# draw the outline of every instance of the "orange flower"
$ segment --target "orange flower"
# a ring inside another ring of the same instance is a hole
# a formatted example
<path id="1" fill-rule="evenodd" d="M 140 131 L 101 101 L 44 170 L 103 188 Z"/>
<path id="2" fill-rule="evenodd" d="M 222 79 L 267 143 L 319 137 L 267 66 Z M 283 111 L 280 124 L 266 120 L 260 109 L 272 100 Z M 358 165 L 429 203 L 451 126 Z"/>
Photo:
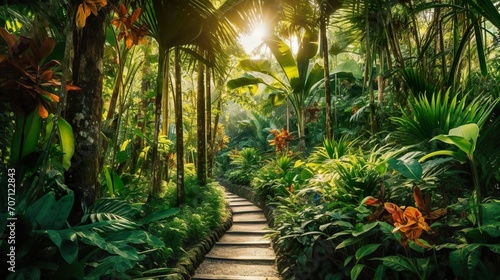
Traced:
<path id="1" fill-rule="evenodd" d="M 405 237 L 416 242 L 420 246 L 424 245 L 420 242 L 418 242 L 418 238 L 422 235 L 424 229 L 427 232 L 432 231 L 427 223 L 426 223 L 424 218 L 418 209 L 410 206 L 406 207 L 404 211 L 397 205 L 389 202 L 386 202 L 384 205 L 386 210 L 391 213 L 394 223 L 395 228 L 394 228 L 393 232 L 401 231 L 405 236 Z"/>
<path id="2" fill-rule="evenodd" d="M 364 203 L 368 206 L 377 206 L 381 205 L 381 201 L 378 199 L 371 196 L 364 198 Z"/>
<path id="3" fill-rule="evenodd" d="M 126 47 L 129 49 L 135 44 L 136 45 L 145 41 L 144 36 L 148 34 L 149 32 L 146 26 L 137 26 L 136 22 L 140 15 L 142 10 L 141 8 L 136 9 L 131 16 L 128 16 L 127 8 L 122 4 L 121 4 L 119 9 L 114 8 L 119 18 L 112 19 L 111 24 L 121 31 L 118 36 L 118 40 L 125 38 Z"/>
<path id="4" fill-rule="evenodd" d="M 288 145 L 290 141 L 294 140 L 294 138 L 290 133 L 289 131 L 282 128 L 281 132 L 275 129 L 270 130 L 269 132 L 274 135 L 274 139 L 269 141 L 270 145 L 272 146 L 276 146 L 276 152 L 280 152 L 288 148 Z"/>
<path id="5" fill-rule="evenodd" d="M 107 5 L 107 0 L 84 0 L 83 3 L 78 6 L 78 8 L 76 16 L 76 23 L 77 29 L 82 29 L 85 25 L 87 17 L 92 13 L 96 16 L 97 16 L 98 10 Z"/>
<path id="6" fill-rule="evenodd" d="M 430 231 L 430 228 L 426 222 L 420 211 L 414 207 L 409 206 L 405 209 L 403 214 L 406 220 L 401 223 L 395 223 L 395 227 L 394 231 L 400 230 L 402 232 L 406 235 L 408 239 L 415 240 L 419 238 L 424 230 L 428 232 Z"/>

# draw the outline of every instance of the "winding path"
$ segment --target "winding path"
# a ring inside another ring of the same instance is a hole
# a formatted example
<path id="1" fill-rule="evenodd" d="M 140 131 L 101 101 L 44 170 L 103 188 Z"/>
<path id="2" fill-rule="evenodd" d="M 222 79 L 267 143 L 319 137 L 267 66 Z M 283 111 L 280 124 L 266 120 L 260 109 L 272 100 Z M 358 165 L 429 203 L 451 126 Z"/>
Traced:
<path id="1" fill-rule="evenodd" d="M 205 257 L 204 261 L 197 269 L 192 279 L 201 280 L 211 280 L 215 279 L 220 280 L 280 280 L 276 267 L 275 262 L 276 257 L 272 248 L 270 240 L 264 236 L 271 231 L 265 229 L 268 227 L 263 211 L 249 201 L 234 194 L 226 192 L 226 201 L 228 202 L 233 214 L 233 225 L 222 237 Z"/>

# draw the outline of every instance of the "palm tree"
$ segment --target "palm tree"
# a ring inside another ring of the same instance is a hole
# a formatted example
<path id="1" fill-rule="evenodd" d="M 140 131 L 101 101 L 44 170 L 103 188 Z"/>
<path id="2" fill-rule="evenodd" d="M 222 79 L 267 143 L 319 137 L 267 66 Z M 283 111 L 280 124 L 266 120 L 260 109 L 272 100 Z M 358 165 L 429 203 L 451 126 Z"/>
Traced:
<path id="1" fill-rule="evenodd" d="M 325 100 L 325 111 L 326 139 L 333 140 L 333 135 L 331 117 L 331 95 L 330 82 L 329 75 L 330 77 L 329 64 L 329 52 L 327 36 L 327 27 L 329 22 L 329 18 L 336 10 L 342 6 L 342 2 L 338 0 L 317 0 L 320 11 L 319 24 L 320 27 L 319 30 L 321 46 L 321 50 L 323 57 L 324 80 Z"/>
<path id="2" fill-rule="evenodd" d="M 145 22 L 150 28 L 152 36 L 158 41 L 160 57 L 157 92 L 154 144 L 157 145 L 161 115 L 161 104 L 158 100 L 166 93 L 166 77 L 168 77 L 168 69 L 166 65 L 169 51 L 175 48 L 177 52 L 183 51 L 185 53 L 222 73 L 224 68 L 223 59 L 225 55 L 223 46 L 231 44 L 236 38 L 235 32 L 224 16 L 242 7 L 243 0 L 228 0 L 217 10 L 210 0 L 154 0 L 140 0 L 140 5 L 144 8 Z M 176 91 L 175 106 L 175 111 L 177 138 L 177 174 L 178 192 L 183 192 L 184 179 L 182 161 L 183 154 L 182 137 L 179 133 L 182 126 L 182 117 L 180 108 L 182 100 L 181 93 Z M 156 195 L 159 190 L 159 179 L 156 175 L 157 157 L 157 150 L 153 149 L 153 180 L 150 195 Z M 200 128 L 199 138 L 206 139 L 206 128 Z M 206 159 L 197 166 L 206 169 Z M 176 72 L 176 77 L 180 80 L 180 74 Z M 206 172 L 200 172 L 200 176 L 204 176 Z M 164 122 L 168 121 L 165 114 Z M 206 56 L 198 55 L 204 52 Z M 180 54 L 176 60 L 180 59 Z M 200 178 L 202 183 L 204 178 Z"/>

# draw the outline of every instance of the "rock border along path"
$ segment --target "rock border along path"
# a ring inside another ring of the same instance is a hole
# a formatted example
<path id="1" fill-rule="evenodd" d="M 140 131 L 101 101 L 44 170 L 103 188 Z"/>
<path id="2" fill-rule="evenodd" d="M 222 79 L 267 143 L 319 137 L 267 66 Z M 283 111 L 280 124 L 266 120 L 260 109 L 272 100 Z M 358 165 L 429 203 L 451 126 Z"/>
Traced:
<path id="1" fill-rule="evenodd" d="M 266 229 L 268 226 L 263 211 L 246 199 L 240 197 L 230 192 L 226 192 L 226 201 L 228 202 L 233 214 L 233 226 L 226 232 L 205 257 L 205 259 L 197 269 L 192 279 L 197 280 L 280 280 L 276 265 L 276 258 L 269 239 L 264 236 L 272 231 Z"/>

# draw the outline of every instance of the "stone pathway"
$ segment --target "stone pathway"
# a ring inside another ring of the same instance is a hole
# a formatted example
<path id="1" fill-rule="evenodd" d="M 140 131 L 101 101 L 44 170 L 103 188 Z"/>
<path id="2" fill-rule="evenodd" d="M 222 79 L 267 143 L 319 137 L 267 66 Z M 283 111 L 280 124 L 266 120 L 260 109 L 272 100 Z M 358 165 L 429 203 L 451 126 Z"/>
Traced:
<path id="1" fill-rule="evenodd" d="M 262 210 L 249 201 L 234 194 L 226 192 L 226 198 L 233 213 L 233 225 L 205 257 L 205 261 L 198 267 L 192 279 L 201 280 L 210 280 L 214 279 L 223 280 L 279 280 L 280 278 L 276 268 L 275 261 L 276 256 L 271 246 L 270 240 L 263 237 L 271 231 L 265 230 L 268 226 Z"/>

